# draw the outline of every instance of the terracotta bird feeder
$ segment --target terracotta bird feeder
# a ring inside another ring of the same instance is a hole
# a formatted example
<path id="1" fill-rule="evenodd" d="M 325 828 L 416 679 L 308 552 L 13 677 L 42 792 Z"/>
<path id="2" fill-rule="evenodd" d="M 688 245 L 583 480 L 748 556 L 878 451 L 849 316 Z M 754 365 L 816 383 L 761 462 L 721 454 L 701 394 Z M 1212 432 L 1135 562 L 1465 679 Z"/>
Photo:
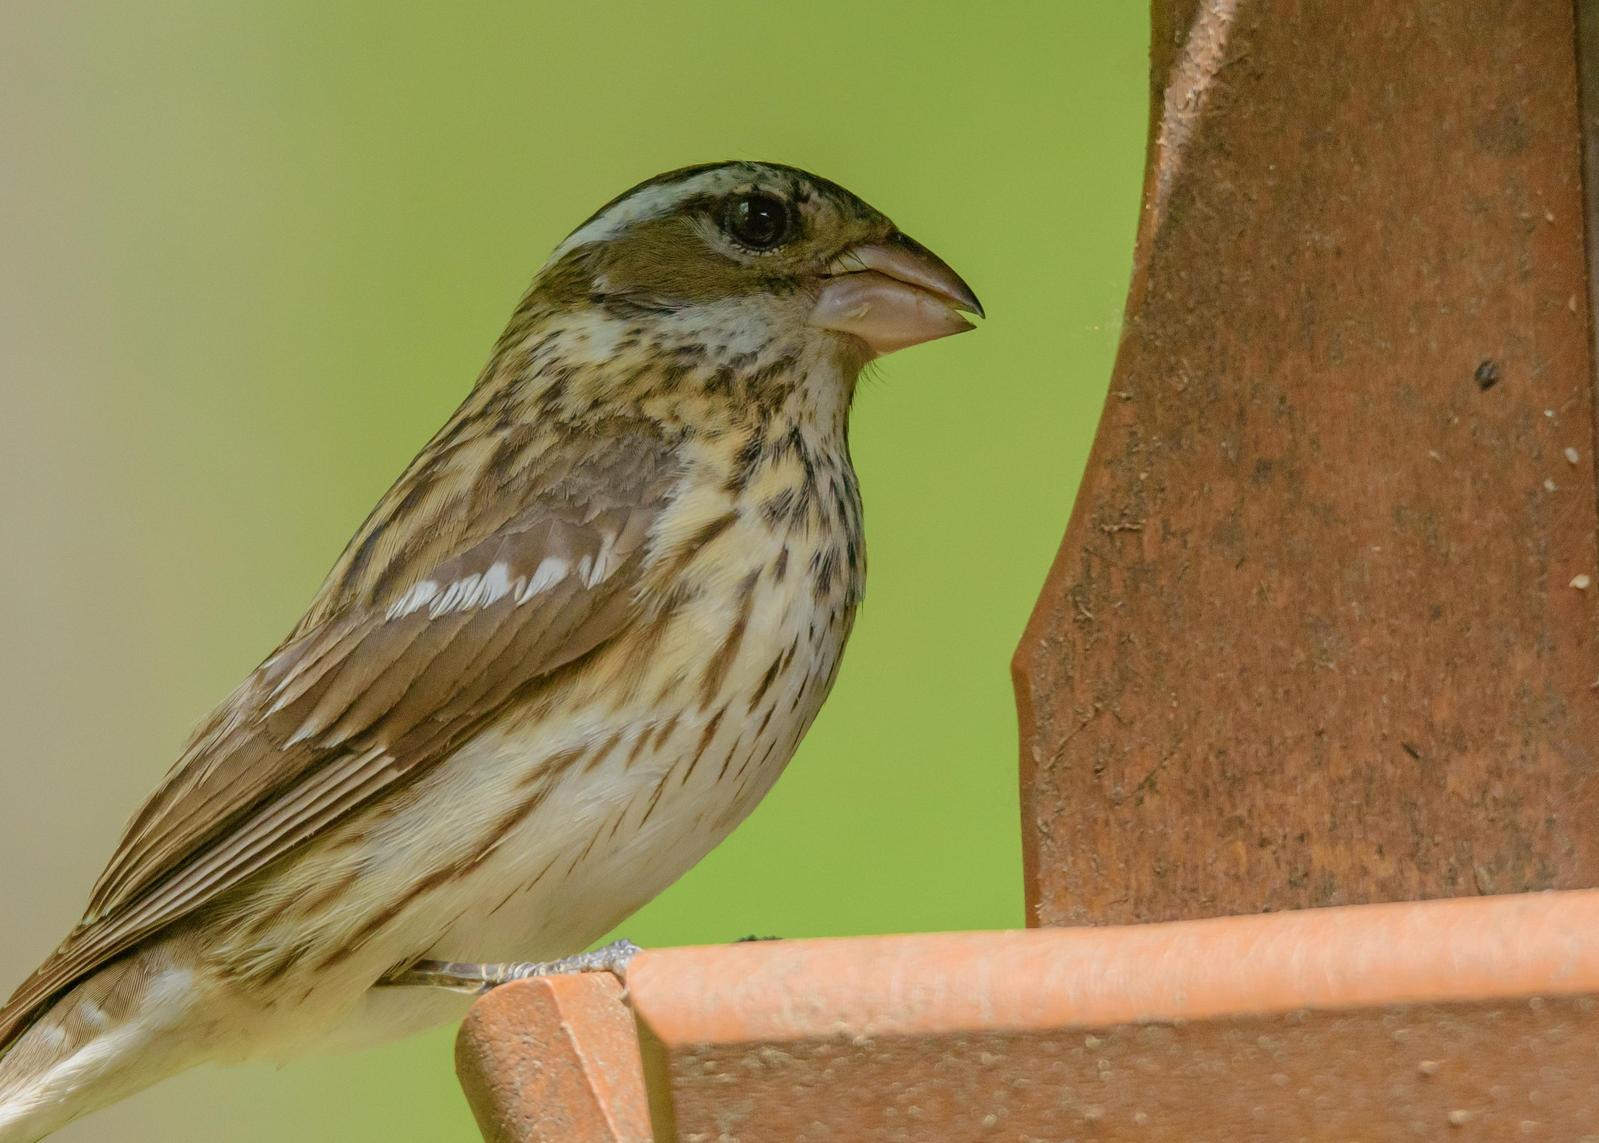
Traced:
<path id="1" fill-rule="evenodd" d="M 1131 295 L 1109 398 L 1075 511 L 1016 658 L 1029 931 L 779 942 L 641 953 L 627 977 L 558 977 L 499 988 L 476 1005 L 458 1039 L 458 1069 L 485 1138 L 500 1143 L 612 1141 L 1579 1139 L 1599 1132 L 1599 679 L 1593 605 L 1599 579 L 1593 288 L 1585 230 L 1599 235 L 1599 1 L 1427 0 L 1401 5 L 1155 0 L 1150 155 Z"/>

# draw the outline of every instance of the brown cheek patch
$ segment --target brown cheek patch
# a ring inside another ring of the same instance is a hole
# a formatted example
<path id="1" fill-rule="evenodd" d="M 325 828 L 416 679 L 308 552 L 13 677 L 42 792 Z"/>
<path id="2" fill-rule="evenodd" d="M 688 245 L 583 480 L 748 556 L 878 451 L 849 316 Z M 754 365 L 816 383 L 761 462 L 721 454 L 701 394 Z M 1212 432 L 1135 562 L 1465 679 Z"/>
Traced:
<path id="1" fill-rule="evenodd" d="M 610 293 L 636 294 L 685 303 L 705 302 L 753 291 L 760 286 L 760 274 L 710 248 L 692 221 L 679 215 L 639 224 L 607 251 L 598 268 Z"/>
<path id="2" fill-rule="evenodd" d="M 559 263 L 545 270 L 534 284 L 531 293 L 542 304 L 564 309 L 574 308 L 584 302 L 592 291 L 594 278 L 593 247 L 580 247 L 568 253 Z"/>
<path id="3" fill-rule="evenodd" d="M 712 247 L 691 216 L 676 215 L 639 224 L 605 250 L 595 268 L 597 277 L 602 276 L 611 294 L 647 297 L 667 302 L 694 304 L 761 292 L 787 293 L 814 269 L 819 256 L 815 241 L 800 241 L 792 248 L 772 252 L 747 265 Z"/>

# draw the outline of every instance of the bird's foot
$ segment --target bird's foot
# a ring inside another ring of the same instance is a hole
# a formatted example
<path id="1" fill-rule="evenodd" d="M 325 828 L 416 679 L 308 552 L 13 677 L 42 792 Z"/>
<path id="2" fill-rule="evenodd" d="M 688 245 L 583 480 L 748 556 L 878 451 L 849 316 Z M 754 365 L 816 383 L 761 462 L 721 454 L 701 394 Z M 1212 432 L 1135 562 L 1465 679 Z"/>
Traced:
<path id="1" fill-rule="evenodd" d="M 502 984 L 534 977 L 583 972 L 610 972 L 625 984 L 627 968 L 631 960 L 642 949 L 624 938 L 594 950 L 546 962 L 486 964 L 424 960 L 417 961 L 384 977 L 380 984 L 401 986 L 428 986 L 483 994 Z"/>

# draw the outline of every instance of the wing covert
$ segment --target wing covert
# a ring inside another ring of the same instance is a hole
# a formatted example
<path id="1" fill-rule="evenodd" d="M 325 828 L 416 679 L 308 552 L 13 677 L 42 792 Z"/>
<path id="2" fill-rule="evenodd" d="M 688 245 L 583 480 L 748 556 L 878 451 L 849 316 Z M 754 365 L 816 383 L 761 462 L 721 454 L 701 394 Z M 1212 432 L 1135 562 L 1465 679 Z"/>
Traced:
<path id="1" fill-rule="evenodd" d="M 93 892 L 85 919 L 0 1011 L 0 1049 L 24 1025 L 38 1005 L 121 951 L 202 906 L 388 790 L 428 769 L 542 678 L 593 651 L 624 628 L 636 608 L 650 531 L 676 478 L 669 451 L 658 437 L 617 441 L 620 455 L 584 441 L 583 451 L 597 461 L 544 456 L 555 479 L 535 483 L 535 501 L 507 519 L 502 509 L 485 512 L 489 524 L 473 528 L 453 519 L 454 551 L 441 559 L 413 559 L 407 568 L 365 569 L 388 590 L 364 592 L 333 575 L 323 589 L 353 598 L 315 625 L 298 631 L 254 672 L 196 733 L 178 762 L 133 819 Z M 415 474 L 410 471 L 388 496 L 392 501 Z"/>

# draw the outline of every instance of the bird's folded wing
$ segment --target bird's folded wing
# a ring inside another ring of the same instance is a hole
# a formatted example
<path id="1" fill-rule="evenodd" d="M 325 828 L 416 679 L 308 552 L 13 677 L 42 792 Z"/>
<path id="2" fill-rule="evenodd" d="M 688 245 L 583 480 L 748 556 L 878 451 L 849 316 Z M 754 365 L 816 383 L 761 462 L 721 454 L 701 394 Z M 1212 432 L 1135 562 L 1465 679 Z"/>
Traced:
<path id="1" fill-rule="evenodd" d="M 636 607 L 647 540 L 671 479 L 664 462 L 615 466 L 597 482 L 564 476 L 535 503 L 483 534 L 466 528 L 455 553 L 388 578 L 394 587 L 344 606 L 282 646 L 211 716 L 162 785 L 135 816 L 94 891 L 85 920 L 0 1010 L 0 1050 L 24 1027 L 41 1004 L 131 945 L 182 918 L 396 785 L 423 772 L 551 673 L 587 655 L 623 628 Z"/>

